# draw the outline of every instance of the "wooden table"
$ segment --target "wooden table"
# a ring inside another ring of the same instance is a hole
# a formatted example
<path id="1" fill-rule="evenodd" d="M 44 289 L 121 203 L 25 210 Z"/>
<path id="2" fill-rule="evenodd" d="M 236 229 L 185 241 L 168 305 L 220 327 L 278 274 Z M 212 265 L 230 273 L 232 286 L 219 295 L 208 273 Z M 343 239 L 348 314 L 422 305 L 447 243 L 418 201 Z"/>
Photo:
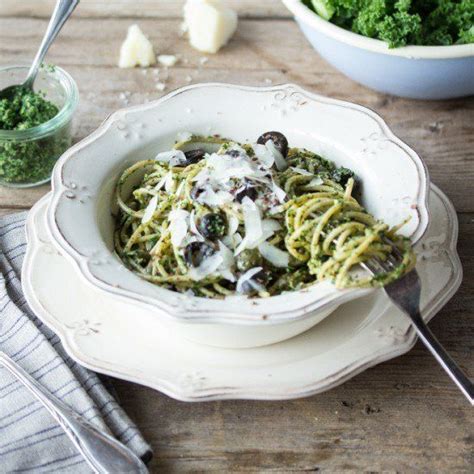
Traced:
<path id="1" fill-rule="evenodd" d="M 376 93 L 350 81 L 327 64 L 313 51 L 282 4 L 275 0 L 235 0 L 230 2 L 241 14 L 239 29 L 232 43 L 202 66 L 202 55 L 190 48 L 186 41 L 178 36 L 182 2 L 165 0 L 126 0 L 102 1 L 84 0 L 48 55 L 48 61 L 66 68 L 77 81 L 82 96 L 76 119 L 76 140 L 86 136 L 112 111 L 124 105 L 123 92 L 130 92 L 129 104 L 136 104 L 159 97 L 151 72 L 140 70 L 123 70 L 116 67 L 119 47 L 129 25 L 137 22 L 151 39 L 158 53 L 182 55 L 179 64 L 168 71 L 167 91 L 192 82 L 219 81 L 257 85 L 286 82 L 295 82 L 310 90 L 330 96 L 354 101 L 374 109 L 384 117 L 394 132 L 417 151 L 426 161 L 433 181 L 445 191 L 456 207 L 460 223 L 459 249 L 465 274 L 461 289 L 433 321 L 431 327 L 444 345 L 466 370 L 472 371 L 474 292 L 474 102 L 473 98 L 436 102 L 411 101 Z M 472 412 L 467 402 L 420 343 L 410 353 L 369 370 L 329 392 L 301 400 L 278 402 L 233 401 L 192 404 L 178 402 L 150 389 L 122 381 L 115 381 L 124 408 L 137 423 L 156 452 L 150 470 L 159 472 L 232 471 L 385 471 L 463 472 L 472 469 L 474 436 Z M 31 61 L 46 25 L 52 1 L 2 0 L 0 7 L 0 63 L 5 64 Z M 50 187 L 45 186 L 29 190 L 0 189 L 0 214 L 30 208 Z"/>

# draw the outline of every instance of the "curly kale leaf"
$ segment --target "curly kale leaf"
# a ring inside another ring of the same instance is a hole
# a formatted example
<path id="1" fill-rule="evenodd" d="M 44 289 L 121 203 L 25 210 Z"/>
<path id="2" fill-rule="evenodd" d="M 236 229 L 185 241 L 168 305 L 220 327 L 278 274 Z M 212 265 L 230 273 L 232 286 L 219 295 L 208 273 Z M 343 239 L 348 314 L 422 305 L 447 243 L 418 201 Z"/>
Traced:
<path id="1" fill-rule="evenodd" d="M 474 43 L 474 0 L 303 0 L 305 4 L 328 20 L 339 26 L 365 36 L 386 41 L 391 48 L 410 44 L 419 45 L 446 45 L 468 43 Z"/>

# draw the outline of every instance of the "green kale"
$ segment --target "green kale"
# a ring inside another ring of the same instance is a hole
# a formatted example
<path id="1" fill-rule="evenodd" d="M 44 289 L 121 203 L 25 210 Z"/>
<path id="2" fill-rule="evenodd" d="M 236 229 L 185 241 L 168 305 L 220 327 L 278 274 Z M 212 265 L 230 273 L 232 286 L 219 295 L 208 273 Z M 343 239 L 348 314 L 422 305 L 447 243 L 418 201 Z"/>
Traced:
<path id="1" fill-rule="evenodd" d="M 302 0 L 306 5 L 311 8 L 322 17 L 341 27 L 365 36 L 382 40 L 388 43 L 391 48 L 409 45 L 446 45 L 474 43 L 474 0 Z"/>

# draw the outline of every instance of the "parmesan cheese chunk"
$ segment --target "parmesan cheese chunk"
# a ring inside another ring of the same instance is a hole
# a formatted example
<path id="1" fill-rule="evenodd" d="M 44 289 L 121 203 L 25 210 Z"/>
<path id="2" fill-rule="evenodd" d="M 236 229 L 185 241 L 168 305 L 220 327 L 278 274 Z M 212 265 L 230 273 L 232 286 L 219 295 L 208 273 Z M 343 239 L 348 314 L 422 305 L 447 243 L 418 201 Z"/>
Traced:
<path id="1" fill-rule="evenodd" d="M 202 52 L 211 53 L 215 53 L 230 40 L 236 30 L 238 21 L 236 12 L 222 4 L 221 0 L 187 0 L 184 9 L 184 20 L 191 44 L 194 48 Z"/>
<path id="2" fill-rule="evenodd" d="M 120 68 L 132 68 L 136 66 L 147 67 L 153 64 L 155 64 L 156 60 L 152 44 L 136 24 L 129 26 L 127 36 L 121 47 L 120 53 L 119 64 L 118 64 Z"/>
<path id="3" fill-rule="evenodd" d="M 176 55 L 159 55 L 158 58 L 158 62 L 162 65 L 166 67 L 171 67 L 177 64 L 178 58 Z"/>

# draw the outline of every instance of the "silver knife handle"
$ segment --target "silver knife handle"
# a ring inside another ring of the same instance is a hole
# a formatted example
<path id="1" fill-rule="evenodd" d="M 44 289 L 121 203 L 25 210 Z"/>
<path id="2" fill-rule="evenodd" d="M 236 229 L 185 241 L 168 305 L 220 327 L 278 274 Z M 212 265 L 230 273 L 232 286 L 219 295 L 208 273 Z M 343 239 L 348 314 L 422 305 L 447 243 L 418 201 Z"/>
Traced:
<path id="1" fill-rule="evenodd" d="M 26 387 L 44 406 L 58 422 L 90 466 L 96 473 L 116 473 L 121 472 L 143 474 L 148 473 L 146 466 L 134 453 L 111 436 L 102 432 L 49 392 L 6 354 L 0 351 L 0 363 Z"/>

